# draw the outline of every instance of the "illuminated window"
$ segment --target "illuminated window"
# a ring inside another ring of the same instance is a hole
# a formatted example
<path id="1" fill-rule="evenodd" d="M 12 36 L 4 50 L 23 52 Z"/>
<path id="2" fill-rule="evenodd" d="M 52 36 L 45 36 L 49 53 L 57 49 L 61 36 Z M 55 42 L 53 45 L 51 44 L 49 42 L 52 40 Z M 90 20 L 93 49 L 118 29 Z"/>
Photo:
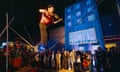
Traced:
<path id="1" fill-rule="evenodd" d="M 75 7 L 76 10 L 80 9 L 80 4 L 76 4 Z"/>
<path id="2" fill-rule="evenodd" d="M 69 8 L 68 10 L 67 8 L 67 13 L 70 13 L 71 12 L 71 8 Z"/>
<path id="3" fill-rule="evenodd" d="M 88 8 L 87 9 L 88 14 L 92 9 L 92 7 L 90 7 Z"/>
<path id="4" fill-rule="evenodd" d="M 87 0 L 86 3 L 88 5 L 92 4 L 91 3 L 91 0 Z"/>
<path id="5" fill-rule="evenodd" d="M 68 22 L 68 26 L 71 26 L 73 24 L 70 22 Z"/>
<path id="6" fill-rule="evenodd" d="M 95 15 L 93 14 L 88 16 L 88 21 L 92 21 L 95 20 Z"/>
<path id="7" fill-rule="evenodd" d="M 67 18 L 68 20 L 71 19 L 71 15 L 68 15 Z"/>
<path id="8" fill-rule="evenodd" d="M 81 16 L 81 11 L 77 11 L 76 14 L 76 16 Z"/>
<path id="9" fill-rule="evenodd" d="M 77 23 L 80 24 L 82 23 L 82 19 L 80 18 L 81 19 L 77 19 Z"/>

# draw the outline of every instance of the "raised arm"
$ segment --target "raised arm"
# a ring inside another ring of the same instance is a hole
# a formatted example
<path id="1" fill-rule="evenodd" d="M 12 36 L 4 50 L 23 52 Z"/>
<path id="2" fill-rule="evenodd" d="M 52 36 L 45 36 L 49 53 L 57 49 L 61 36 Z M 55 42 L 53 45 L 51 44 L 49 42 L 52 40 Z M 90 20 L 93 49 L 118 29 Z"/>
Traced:
<path id="1" fill-rule="evenodd" d="M 45 9 L 39 9 L 39 12 L 42 13 L 48 14 L 48 11 Z"/>

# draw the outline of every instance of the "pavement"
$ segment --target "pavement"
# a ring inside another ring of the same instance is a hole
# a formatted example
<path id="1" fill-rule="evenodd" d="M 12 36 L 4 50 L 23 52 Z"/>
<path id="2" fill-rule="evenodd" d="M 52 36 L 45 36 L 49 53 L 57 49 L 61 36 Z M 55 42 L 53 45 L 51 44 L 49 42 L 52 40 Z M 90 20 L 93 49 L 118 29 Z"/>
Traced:
<path id="1" fill-rule="evenodd" d="M 39 72 L 75 72 L 72 70 L 68 70 L 62 69 L 57 71 L 56 69 L 46 69 L 38 68 L 38 71 Z M 29 67 L 31 66 L 25 66 L 27 67 L 22 67 L 17 70 L 16 72 L 34 72 L 35 69 L 36 71 L 37 68 Z"/>

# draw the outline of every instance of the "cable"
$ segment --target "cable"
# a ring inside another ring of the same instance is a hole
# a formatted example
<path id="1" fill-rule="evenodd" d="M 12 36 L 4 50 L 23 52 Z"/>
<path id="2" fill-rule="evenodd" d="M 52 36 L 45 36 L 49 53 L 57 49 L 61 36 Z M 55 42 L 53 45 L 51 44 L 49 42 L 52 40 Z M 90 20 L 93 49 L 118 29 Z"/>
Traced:
<path id="1" fill-rule="evenodd" d="M 29 33 L 28 32 L 27 27 L 26 29 L 25 25 L 23 25 L 25 31 L 28 37 L 32 43 L 33 44 L 35 44 L 32 39 Z"/>
<path id="2" fill-rule="evenodd" d="M 58 43 L 57 41 L 56 43 L 52 45 L 49 49 L 50 50 L 54 48 Z"/>

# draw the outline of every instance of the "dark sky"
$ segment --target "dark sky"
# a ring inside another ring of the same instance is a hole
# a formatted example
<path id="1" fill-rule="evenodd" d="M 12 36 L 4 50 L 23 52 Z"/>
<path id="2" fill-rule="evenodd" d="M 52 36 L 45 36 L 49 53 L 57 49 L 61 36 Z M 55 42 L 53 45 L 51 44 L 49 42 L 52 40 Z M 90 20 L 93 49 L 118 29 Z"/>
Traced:
<path id="1" fill-rule="evenodd" d="M 30 36 L 33 41 L 35 37 L 40 37 L 38 36 L 39 34 L 39 25 L 38 27 L 39 19 L 39 15 L 40 17 L 39 11 L 38 13 L 39 8 L 43 8 L 50 4 L 54 4 L 56 8 L 56 12 L 59 16 L 64 18 L 64 11 L 65 7 L 66 7 L 80 0 L 0 0 L 0 32 L 2 31 L 5 26 L 5 13 L 8 12 L 9 14 L 9 22 L 11 18 L 14 17 L 14 21 L 12 22 L 10 26 L 13 28 L 20 34 L 25 38 L 28 40 L 30 40 Z M 113 13 L 115 10 L 116 9 L 113 3 L 114 2 L 115 2 L 114 0 L 110 0 L 108 4 L 108 0 L 104 0 L 104 2 L 98 6 L 99 13 L 102 17 L 102 15 L 106 15 L 108 13 Z M 17 37 L 18 37 L 13 31 L 9 30 L 9 34 L 10 40 L 12 40 Z M 53 26 L 53 28 L 57 27 L 62 26 L 64 25 L 64 21 L 62 22 L 60 22 L 62 23 L 55 26 Z M 0 39 L 4 41 L 6 39 L 5 34 Z M 97 0 L 98 2 L 101 0 Z M 110 6 L 112 7 L 109 7 Z"/>
<path id="2" fill-rule="evenodd" d="M 39 24 L 39 19 L 40 15 L 38 11 L 40 7 L 41 8 L 45 8 L 48 6 L 46 5 L 53 4 L 54 4 L 56 9 L 56 13 L 61 17 L 64 18 L 64 10 L 66 6 L 67 8 L 67 6 L 72 4 L 76 1 L 74 0 L 0 0 L 0 32 L 2 31 L 5 26 L 5 13 L 8 12 L 9 16 L 9 22 L 12 18 L 13 17 L 14 17 L 14 21 L 12 22 L 10 26 L 15 29 L 18 33 L 24 37 L 25 39 L 30 40 L 30 36 L 33 41 L 35 37 L 40 37 L 38 36 L 39 34 L 39 27 L 38 22 Z M 10 41 L 17 37 L 18 37 L 14 32 L 9 29 L 9 39 Z M 52 27 L 53 28 L 57 27 L 62 26 L 64 25 L 64 21 L 62 22 L 60 22 L 62 23 Z M 6 38 L 5 32 L 0 39 L 1 40 L 3 40 L 3 42 Z M 38 39 L 39 41 L 39 38 Z"/>

